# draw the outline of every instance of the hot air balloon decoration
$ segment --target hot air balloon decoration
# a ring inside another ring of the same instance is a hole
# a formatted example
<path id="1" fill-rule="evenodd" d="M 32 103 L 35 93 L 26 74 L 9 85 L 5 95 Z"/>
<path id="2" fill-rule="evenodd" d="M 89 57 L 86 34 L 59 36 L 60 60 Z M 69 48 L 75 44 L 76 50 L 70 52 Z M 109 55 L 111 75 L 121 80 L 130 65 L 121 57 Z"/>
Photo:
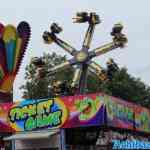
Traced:
<path id="1" fill-rule="evenodd" d="M 0 92 L 5 93 L 10 93 L 10 92 L 12 89 L 14 80 L 21 64 L 21 61 L 23 57 L 28 44 L 30 38 L 31 30 L 29 25 L 27 22 L 23 21 L 22 23 L 21 21 L 17 27 L 17 28 L 12 25 L 8 25 L 4 26 L 4 25 L 0 23 Z"/>

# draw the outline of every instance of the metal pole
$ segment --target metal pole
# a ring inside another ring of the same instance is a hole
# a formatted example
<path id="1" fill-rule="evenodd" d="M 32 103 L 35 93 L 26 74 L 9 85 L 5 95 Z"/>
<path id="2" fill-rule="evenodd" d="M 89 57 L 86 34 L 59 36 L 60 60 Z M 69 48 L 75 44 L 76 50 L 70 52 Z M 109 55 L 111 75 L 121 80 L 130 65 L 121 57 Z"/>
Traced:
<path id="1" fill-rule="evenodd" d="M 87 76 L 88 66 L 85 64 L 83 64 L 82 67 L 82 72 L 81 77 L 79 83 L 79 89 L 77 94 L 85 94 L 86 93 L 87 83 Z"/>
<path id="2" fill-rule="evenodd" d="M 60 140 L 61 144 L 61 150 L 66 150 L 66 143 L 65 134 L 65 130 L 64 129 L 60 129 L 60 133 L 61 141 Z"/>
<path id="3" fill-rule="evenodd" d="M 15 148 L 15 144 L 16 140 L 12 140 L 11 143 L 12 141 L 12 150 L 13 150 L 17 149 Z"/>

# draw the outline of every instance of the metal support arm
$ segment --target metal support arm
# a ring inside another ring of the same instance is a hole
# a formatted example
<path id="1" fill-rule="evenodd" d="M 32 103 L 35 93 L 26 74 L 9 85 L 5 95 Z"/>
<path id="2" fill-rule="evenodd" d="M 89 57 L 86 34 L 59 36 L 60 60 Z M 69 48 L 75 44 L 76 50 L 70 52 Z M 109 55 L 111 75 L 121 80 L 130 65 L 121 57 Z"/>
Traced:
<path id="1" fill-rule="evenodd" d="M 48 75 L 50 75 L 60 71 L 67 68 L 71 66 L 70 62 L 68 61 L 63 62 L 65 63 L 61 63 L 61 64 L 54 67 L 48 70 Z"/>
<path id="2" fill-rule="evenodd" d="M 62 40 L 56 36 L 56 33 L 50 32 L 45 31 L 43 34 L 43 38 L 45 43 L 48 44 L 50 44 L 54 42 L 66 51 L 70 53 L 72 55 L 74 55 L 75 52 L 76 54 L 77 50 L 71 46 L 66 42 Z"/>
<path id="3" fill-rule="evenodd" d="M 101 79 L 99 80 L 105 81 L 103 80 L 107 80 L 107 76 L 105 70 L 98 64 L 94 62 L 91 62 L 89 66 L 89 70 L 95 74 Z"/>
<path id="4" fill-rule="evenodd" d="M 79 67 L 77 68 L 76 69 L 74 73 L 74 76 L 72 82 L 71 87 L 75 87 L 79 85 L 79 81 L 82 73 L 82 69 Z"/>
<path id="5" fill-rule="evenodd" d="M 114 42 L 110 42 L 112 43 L 109 43 L 97 48 L 90 52 L 93 56 L 94 55 L 93 57 L 101 55 L 106 53 L 110 51 L 119 47 L 119 46 L 114 43 Z"/>
<path id="6" fill-rule="evenodd" d="M 77 50 L 64 41 L 57 37 L 54 39 L 54 42 L 66 51 L 72 55 L 74 55 L 77 51 Z"/>
<path id="7" fill-rule="evenodd" d="M 95 25 L 89 25 L 88 29 L 85 36 L 83 44 L 83 48 L 89 49 L 90 47 L 90 46 L 92 39 L 95 27 Z"/>

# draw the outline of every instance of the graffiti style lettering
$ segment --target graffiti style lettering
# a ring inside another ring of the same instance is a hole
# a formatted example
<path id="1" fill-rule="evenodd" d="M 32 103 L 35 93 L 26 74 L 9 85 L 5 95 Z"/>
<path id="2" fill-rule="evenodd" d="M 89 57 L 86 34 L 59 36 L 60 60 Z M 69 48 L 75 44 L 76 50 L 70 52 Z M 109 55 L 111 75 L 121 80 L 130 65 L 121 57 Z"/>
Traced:
<path id="1" fill-rule="evenodd" d="M 88 98 L 86 98 L 82 100 L 77 100 L 75 104 L 78 111 L 82 113 L 79 115 L 79 120 L 82 121 L 87 121 L 95 116 L 95 115 L 98 111 L 100 107 L 100 103 L 99 99 L 96 98 L 95 100 Z"/>
<path id="2" fill-rule="evenodd" d="M 21 112 L 19 107 L 15 107 L 17 108 L 13 108 L 9 113 L 9 117 L 12 122 L 15 122 L 13 121 L 17 120 L 21 119 L 23 115 L 22 116 L 22 112 Z"/>
<path id="3" fill-rule="evenodd" d="M 62 112 L 61 111 L 57 111 L 53 113 L 52 114 L 40 116 L 38 114 L 37 119 L 37 127 L 50 126 L 48 125 L 52 126 L 56 126 L 61 124 L 61 120 Z"/>
<path id="4" fill-rule="evenodd" d="M 147 112 L 142 112 L 140 116 L 140 122 L 143 126 L 143 124 L 148 122 L 149 120 L 149 116 Z"/>
<path id="5" fill-rule="evenodd" d="M 15 107 L 11 109 L 9 113 L 10 119 L 13 123 L 16 120 L 22 120 L 27 118 L 28 117 L 36 115 L 37 112 L 40 116 L 41 115 L 45 113 L 50 113 L 51 110 L 50 109 L 53 103 L 53 101 L 51 100 L 47 100 L 49 101 L 44 101 L 36 103 L 37 104 L 32 104 L 26 105 L 22 107 Z"/>
<path id="6" fill-rule="evenodd" d="M 134 122 L 133 113 L 134 115 L 134 110 L 130 108 L 128 108 L 128 107 L 121 104 L 117 103 L 116 102 L 111 100 L 112 99 L 106 98 L 105 104 L 106 104 L 108 116 L 111 120 L 115 117 L 117 117 L 117 118 L 125 121 Z"/>
<path id="7" fill-rule="evenodd" d="M 36 106 L 34 103 L 33 105 L 29 104 L 31 105 L 20 107 L 15 107 L 10 110 L 9 115 L 10 120 L 13 122 L 17 120 L 22 120 L 27 118 L 28 117 L 32 116 L 36 114 Z"/>
<path id="8" fill-rule="evenodd" d="M 53 101 L 51 100 L 47 100 L 49 101 L 44 101 L 37 104 L 37 111 L 38 115 L 41 115 L 45 113 L 46 111 L 46 113 L 50 113 L 51 110 L 50 109 L 53 104 Z"/>
<path id="9" fill-rule="evenodd" d="M 53 127 L 57 126 L 61 124 L 61 119 L 62 113 L 61 111 L 57 111 L 55 112 L 54 112 L 48 115 L 44 114 L 45 115 L 40 115 L 36 116 L 36 118 L 31 117 L 26 120 L 25 125 L 25 130 L 33 130 L 37 128 L 47 127 L 49 126 L 53 126 Z"/>
<path id="10" fill-rule="evenodd" d="M 150 131 L 150 122 L 149 113 L 147 111 L 143 111 L 145 112 L 142 112 L 138 114 L 136 114 L 135 119 L 135 124 L 137 128 L 140 128 L 145 131 Z"/>
<path id="11" fill-rule="evenodd" d="M 31 130 L 36 128 L 36 119 L 35 121 L 34 117 L 31 117 L 27 119 L 25 123 L 25 127 L 24 125 L 25 130 Z"/>
<path id="12" fill-rule="evenodd" d="M 10 122 L 15 123 L 15 122 L 19 123 L 20 122 L 24 124 L 24 130 L 33 130 L 38 128 L 49 127 L 56 127 L 60 125 L 61 125 L 62 121 L 62 111 L 58 105 L 56 104 L 58 103 L 54 103 L 54 100 L 48 100 L 46 101 L 40 101 L 33 104 L 31 104 L 23 106 L 18 106 L 14 107 L 10 110 L 9 115 Z"/>

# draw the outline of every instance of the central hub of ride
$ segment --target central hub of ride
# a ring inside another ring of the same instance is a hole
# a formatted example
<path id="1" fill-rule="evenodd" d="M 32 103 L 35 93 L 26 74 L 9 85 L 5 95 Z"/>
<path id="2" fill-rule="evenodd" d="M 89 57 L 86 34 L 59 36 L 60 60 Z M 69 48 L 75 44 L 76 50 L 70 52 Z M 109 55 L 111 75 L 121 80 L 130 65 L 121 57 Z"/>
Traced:
<path id="1" fill-rule="evenodd" d="M 78 63 L 79 62 L 85 62 L 88 58 L 88 53 L 82 50 L 78 52 L 75 57 Z"/>

